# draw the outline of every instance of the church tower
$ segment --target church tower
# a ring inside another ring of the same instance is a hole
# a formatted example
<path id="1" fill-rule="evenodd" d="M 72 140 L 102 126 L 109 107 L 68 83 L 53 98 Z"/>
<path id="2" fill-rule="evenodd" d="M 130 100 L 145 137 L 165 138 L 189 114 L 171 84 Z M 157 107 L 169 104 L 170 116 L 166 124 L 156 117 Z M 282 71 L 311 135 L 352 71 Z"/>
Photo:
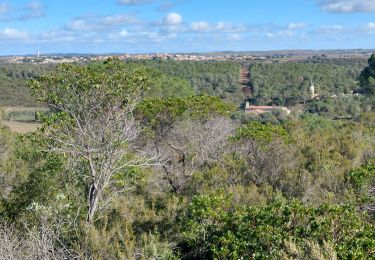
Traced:
<path id="1" fill-rule="evenodd" d="M 310 98 L 313 99 L 317 97 L 317 94 L 315 94 L 315 87 L 313 82 L 311 79 L 309 89 Z"/>

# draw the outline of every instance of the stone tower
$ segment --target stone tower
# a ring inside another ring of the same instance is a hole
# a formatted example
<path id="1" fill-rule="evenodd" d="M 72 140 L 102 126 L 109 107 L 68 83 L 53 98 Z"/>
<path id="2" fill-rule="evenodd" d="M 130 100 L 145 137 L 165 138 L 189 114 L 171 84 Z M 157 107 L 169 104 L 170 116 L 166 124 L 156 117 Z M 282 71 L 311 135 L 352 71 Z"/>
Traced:
<path id="1" fill-rule="evenodd" d="M 317 97 L 317 94 L 315 92 L 315 87 L 313 82 L 311 79 L 309 89 L 310 98 L 313 99 Z"/>

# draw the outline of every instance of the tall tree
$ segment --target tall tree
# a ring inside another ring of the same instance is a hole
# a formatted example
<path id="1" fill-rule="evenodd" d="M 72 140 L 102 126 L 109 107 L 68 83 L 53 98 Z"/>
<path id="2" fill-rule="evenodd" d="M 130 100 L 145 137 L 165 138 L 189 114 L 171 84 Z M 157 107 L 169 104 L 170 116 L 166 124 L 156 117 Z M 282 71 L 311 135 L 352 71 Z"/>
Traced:
<path id="1" fill-rule="evenodd" d="M 113 176 L 132 165 L 139 165 L 141 158 L 134 156 L 132 144 L 139 134 L 139 127 L 133 115 L 135 108 L 142 98 L 149 85 L 149 81 L 141 70 L 134 68 L 129 68 L 123 63 L 117 60 L 110 60 L 101 64 L 92 64 L 87 66 L 67 65 L 61 65 L 53 72 L 30 82 L 30 86 L 40 101 L 49 105 L 52 114 L 43 118 L 44 125 L 42 129 L 49 142 L 49 150 L 63 155 L 76 165 L 84 165 L 80 170 L 86 185 L 88 206 L 87 221 L 91 224 L 94 220 L 95 214 L 103 201 L 103 193 L 111 187 Z"/>
<path id="2" fill-rule="evenodd" d="M 375 53 L 373 54 L 372 54 L 368 61 L 368 65 L 361 73 L 359 78 L 360 80 L 361 85 L 365 94 L 369 94 L 371 95 L 375 94 Z"/>

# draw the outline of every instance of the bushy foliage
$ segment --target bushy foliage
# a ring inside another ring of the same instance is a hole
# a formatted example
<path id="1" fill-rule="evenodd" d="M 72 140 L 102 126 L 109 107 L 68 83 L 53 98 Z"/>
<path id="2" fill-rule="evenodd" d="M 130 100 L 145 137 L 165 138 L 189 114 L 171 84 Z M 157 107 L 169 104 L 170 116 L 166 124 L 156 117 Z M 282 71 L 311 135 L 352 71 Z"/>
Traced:
<path id="1" fill-rule="evenodd" d="M 156 124 L 160 126 L 173 124 L 178 119 L 191 117 L 205 119 L 220 115 L 227 116 L 234 111 L 234 107 L 232 105 L 223 103 L 218 97 L 206 96 L 193 96 L 181 98 L 157 99 L 147 99 L 141 103 L 137 108 L 136 113 L 139 120 L 143 121 L 143 124 L 156 127 Z"/>
<path id="2" fill-rule="evenodd" d="M 235 259 L 244 258 L 263 259 L 267 258 L 279 259 L 284 256 L 293 257 L 284 245 L 288 241 L 292 241 L 302 248 L 307 246 L 308 241 L 316 241 L 322 245 L 327 242 L 331 244 L 339 259 L 360 259 L 370 256 L 375 245 L 375 235 L 372 225 L 367 222 L 366 216 L 356 212 L 353 207 L 345 206 L 335 206 L 323 205 L 319 207 L 309 207 L 298 201 L 276 201 L 264 206 L 251 207 L 243 206 L 233 206 L 229 197 L 222 195 L 215 196 L 203 196 L 195 197 L 187 209 L 183 224 L 182 243 L 186 243 L 187 253 L 199 259 Z"/>
<path id="3" fill-rule="evenodd" d="M 291 142 L 291 138 L 284 128 L 279 125 L 273 125 L 269 123 L 267 124 L 263 124 L 256 121 L 253 121 L 239 128 L 236 133 L 233 137 L 233 140 L 237 140 L 237 141 L 242 139 L 249 138 L 257 142 L 262 143 L 269 143 L 278 138 L 282 139 L 284 142 L 289 143 Z"/>

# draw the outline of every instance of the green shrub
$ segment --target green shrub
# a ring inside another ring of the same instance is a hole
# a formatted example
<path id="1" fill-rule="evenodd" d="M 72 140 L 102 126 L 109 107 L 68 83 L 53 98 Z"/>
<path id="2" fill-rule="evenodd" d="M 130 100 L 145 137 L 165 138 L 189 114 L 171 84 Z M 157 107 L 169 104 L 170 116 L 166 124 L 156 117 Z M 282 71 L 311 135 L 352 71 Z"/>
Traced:
<path id="1" fill-rule="evenodd" d="M 375 239 L 374 224 L 367 222 L 366 215 L 357 212 L 354 207 L 346 206 L 334 206 L 324 205 L 317 207 L 310 207 L 297 200 L 289 201 L 278 199 L 268 205 L 260 206 L 241 206 L 231 207 L 231 200 L 229 196 L 218 195 L 220 196 L 201 196 L 195 197 L 188 208 L 183 223 L 182 244 L 186 245 L 184 249 L 199 259 L 238 259 L 242 258 L 267 259 L 279 259 L 284 255 L 292 256 L 284 241 L 291 241 L 301 248 L 305 248 L 312 243 L 319 247 L 324 247 L 324 243 L 329 243 L 336 253 L 339 259 L 361 259 L 374 257 Z"/>

